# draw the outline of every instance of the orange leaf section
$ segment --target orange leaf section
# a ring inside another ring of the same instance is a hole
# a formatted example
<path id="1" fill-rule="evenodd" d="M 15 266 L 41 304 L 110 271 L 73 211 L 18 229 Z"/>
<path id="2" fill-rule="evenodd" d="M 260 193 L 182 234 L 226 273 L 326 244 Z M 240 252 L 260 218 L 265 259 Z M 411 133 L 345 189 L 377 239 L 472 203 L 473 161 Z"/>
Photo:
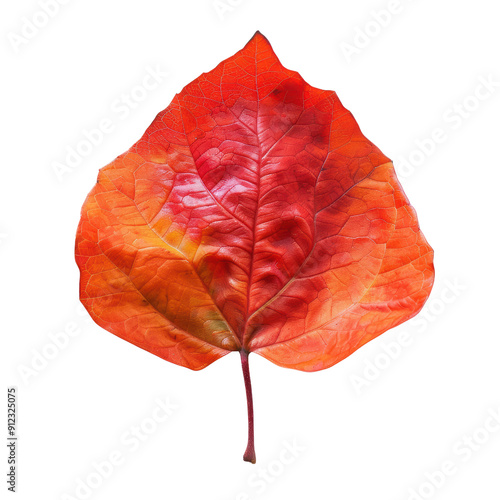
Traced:
<path id="1" fill-rule="evenodd" d="M 397 180 L 391 161 L 362 134 L 351 113 L 344 108 L 335 93 L 310 87 L 298 74 L 283 67 L 265 37 L 258 32 L 243 49 L 185 87 L 156 118 L 136 145 L 100 171 L 97 183 L 84 204 L 76 242 L 76 259 L 81 272 L 81 300 L 95 321 L 110 332 L 166 360 L 198 371 L 231 351 L 256 352 L 278 365 L 312 372 L 332 366 L 378 335 L 417 314 L 428 297 L 433 283 L 433 252 L 420 231 L 416 215 Z"/>

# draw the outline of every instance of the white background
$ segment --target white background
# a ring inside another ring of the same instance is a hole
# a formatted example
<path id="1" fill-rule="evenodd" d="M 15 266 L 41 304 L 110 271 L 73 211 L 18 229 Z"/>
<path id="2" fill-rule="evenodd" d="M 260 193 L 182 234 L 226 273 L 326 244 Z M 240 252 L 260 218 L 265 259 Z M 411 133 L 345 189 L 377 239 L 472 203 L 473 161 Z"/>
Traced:
<path id="1" fill-rule="evenodd" d="M 93 483 L 88 498 L 206 499 L 215 500 L 332 498 L 378 500 L 432 498 L 460 500 L 500 498 L 500 427 L 489 416 L 500 412 L 500 338 L 498 324 L 499 139 L 500 87 L 498 10 L 491 0 L 468 2 L 419 0 L 327 1 L 221 0 L 218 11 L 211 0 L 183 1 L 69 0 L 47 19 L 37 0 L 5 2 L 2 8 L 1 175 L 0 247 L 2 326 L 2 392 L 9 385 L 19 386 L 18 499 L 83 499 L 80 481 Z M 79 274 L 73 258 L 74 238 L 82 202 L 95 182 L 98 170 L 130 147 L 182 87 L 243 47 L 257 29 L 267 36 L 284 65 L 299 72 L 313 86 L 336 90 L 344 105 L 353 112 L 365 135 L 393 159 L 408 197 L 418 213 L 422 230 L 435 250 L 436 284 L 426 307 L 416 319 L 382 335 L 333 368 L 313 374 L 280 368 L 254 354 L 250 356 L 255 398 L 257 465 L 241 461 L 246 441 L 246 404 L 238 355 L 232 353 L 199 373 L 178 367 L 137 348 L 94 325 L 77 307 Z M 68 147 L 76 147 L 106 117 L 114 127 L 60 182 L 54 171 L 54 162 L 64 163 Z M 156 398 L 169 398 L 177 407 L 169 418 L 152 429 Z M 113 453 L 121 453 L 122 461 L 105 479 L 97 477 L 92 462 L 104 462 Z M 170 73 L 144 95 L 138 89 L 150 66 Z M 122 436 L 141 424 L 151 432 L 135 451 Z M 131 92 L 143 99 L 119 113 L 116 100 Z M 54 334 L 76 327 L 79 335 L 59 334 L 63 348 L 54 348 Z M 441 129 L 441 143 L 430 145 L 435 128 Z M 298 448 L 297 457 L 285 452 L 285 441 Z M 482 78 L 498 82 L 488 91 L 480 84 Z M 445 461 L 454 473 L 438 474 Z M 2 447 L 2 469 L 6 471 L 6 448 Z M 428 145 L 423 157 L 415 141 Z M 347 44 L 356 52 L 346 56 Z"/>

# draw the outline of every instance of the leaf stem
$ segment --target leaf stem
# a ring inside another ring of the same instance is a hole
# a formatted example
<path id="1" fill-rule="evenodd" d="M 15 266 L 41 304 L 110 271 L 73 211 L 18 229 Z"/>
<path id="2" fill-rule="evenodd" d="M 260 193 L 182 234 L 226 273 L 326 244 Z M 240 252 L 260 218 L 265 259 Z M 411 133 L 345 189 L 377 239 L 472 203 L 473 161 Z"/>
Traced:
<path id="1" fill-rule="evenodd" d="M 242 460 L 256 464 L 256 459 L 254 443 L 254 422 L 253 401 L 248 359 L 249 354 L 246 350 L 242 349 L 240 351 L 243 374 L 247 399 L 248 417 L 248 442 L 246 450 Z"/>

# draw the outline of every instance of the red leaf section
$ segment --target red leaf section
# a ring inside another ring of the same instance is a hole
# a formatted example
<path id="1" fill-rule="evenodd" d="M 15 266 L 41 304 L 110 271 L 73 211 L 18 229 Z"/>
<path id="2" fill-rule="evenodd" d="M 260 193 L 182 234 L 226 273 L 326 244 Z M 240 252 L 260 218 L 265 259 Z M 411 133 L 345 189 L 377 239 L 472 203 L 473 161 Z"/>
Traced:
<path id="1" fill-rule="evenodd" d="M 336 94 L 309 86 L 298 73 L 283 67 L 265 37 L 258 32 L 243 49 L 185 87 L 165 110 L 157 116 L 142 138 L 129 150 L 99 172 L 98 182 L 85 201 L 76 240 L 76 259 L 81 272 L 81 300 L 95 321 L 114 334 L 169 361 L 198 371 L 231 351 L 255 352 L 281 366 L 307 371 L 329 368 L 378 335 L 414 316 L 422 307 L 431 290 L 434 275 L 432 250 L 419 229 L 417 218 L 396 177 L 391 161 L 373 144 L 364 137 L 350 112 L 343 107 Z"/>

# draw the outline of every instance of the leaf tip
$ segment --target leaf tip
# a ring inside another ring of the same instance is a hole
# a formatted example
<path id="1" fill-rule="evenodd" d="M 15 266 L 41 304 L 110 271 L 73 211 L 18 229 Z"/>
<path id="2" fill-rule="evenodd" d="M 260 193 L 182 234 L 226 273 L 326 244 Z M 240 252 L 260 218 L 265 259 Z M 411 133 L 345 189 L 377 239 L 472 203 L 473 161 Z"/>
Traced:
<path id="1" fill-rule="evenodd" d="M 270 43 L 266 36 L 262 34 L 259 30 L 257 30 L 247 43 L 249 43 L 255 40 L 255 41 L 259 41 L 257 40 L 261 39 L 270 45 Z"/>

